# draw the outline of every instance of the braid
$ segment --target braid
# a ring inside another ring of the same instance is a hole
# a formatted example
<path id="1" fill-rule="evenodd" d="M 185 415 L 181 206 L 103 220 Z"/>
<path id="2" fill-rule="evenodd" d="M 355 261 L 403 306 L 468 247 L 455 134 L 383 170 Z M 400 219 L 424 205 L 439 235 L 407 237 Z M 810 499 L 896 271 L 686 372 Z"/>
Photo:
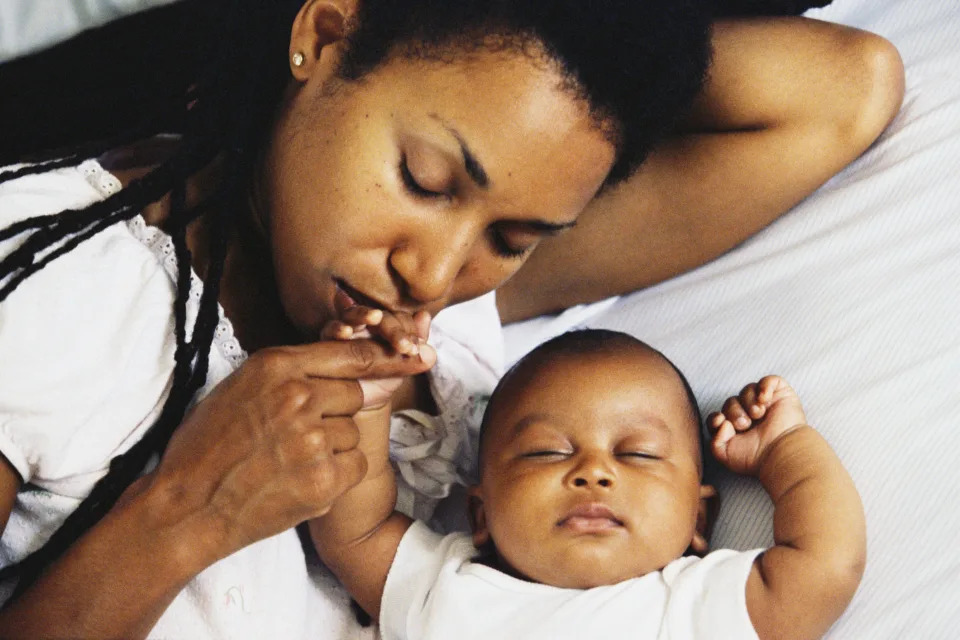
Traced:
<path id="1" fill-rule="evenodd" d="M 20 562 L 0 569 L 0 580 L 18 577 L 14 598 L 35 581 L 39 574 L 107 513 L 154 457 L 162 453 L 207 376 L 209 355 L 219 318 L 219 293 L 233 217 L 229 214 L 243 203 L 242 186 L 250 176 L 256 152 L 287 75 L 275 73 L 286 64 L 284 28 L 276 32 L 284 37 L 263 43 L 262 32 L 265 16 L 288 29 L 293 16 L 285 16 L 271 0 L 257 3 L 262 12 L 231 11 L 232 20 L 217 28 L 232 33 L 234 46 L 224 43 L 220 55 L 185 93 L 186 115 L 179 150 L 171 157 L 118 192 L 85 208 L 32 217 L 0 230 L 0 242 L 27 233 L 23 243 L 0 261 L 0 303 L 30 276 L 113 224 L 133 218 L 148 204 L 170 195 L 169 229 L 177 261 L 176 296 L 173 307 L 176 343 L 171 389 L 157 420 L 136 444 L 111 460 L 107 473 L 45 543 Z M 109 150 L 162 132 L 163 122 L 74 149 L 31 165 L 0 173 L 0 183 L 73 165 Z M 185 239 L 189 223 L 206 214 L 211 218 L 209 266 L 192 333 L 188 340 L 186 304 L 190 295 L 192 274 L 191 255 Z M 188 208 L 185 201 L 187 179 L 218 157 L 224 165 L 223 177 L 211 198 Z M 237 61 L 239 50 L 246 60 Z"/>

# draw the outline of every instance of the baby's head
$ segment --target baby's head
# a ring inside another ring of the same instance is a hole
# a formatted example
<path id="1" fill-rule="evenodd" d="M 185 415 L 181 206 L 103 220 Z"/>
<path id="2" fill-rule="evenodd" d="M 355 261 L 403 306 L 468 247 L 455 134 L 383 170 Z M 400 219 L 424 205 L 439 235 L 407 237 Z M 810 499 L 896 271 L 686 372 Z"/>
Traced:
<path id="1" fill-rule="evenodd" d="M 470 516 L 477 548 L 493 548 L 498 567 L 525 579 L 561 587 L 584 588 L 614 583 L 658 570 L 691 548 L 699 553 L 707 550 L 704 530 L 706 501 L 715 491 L 701 484 L 702 464 L 699 409 L 684 377 L 662 354 L 629 335 L 610 331 L 592 330 L 567 333 L 538 347 L 514 366 L 496 388 L 483 420 L 480 449 L 480 483 L 470 489 Z"/>

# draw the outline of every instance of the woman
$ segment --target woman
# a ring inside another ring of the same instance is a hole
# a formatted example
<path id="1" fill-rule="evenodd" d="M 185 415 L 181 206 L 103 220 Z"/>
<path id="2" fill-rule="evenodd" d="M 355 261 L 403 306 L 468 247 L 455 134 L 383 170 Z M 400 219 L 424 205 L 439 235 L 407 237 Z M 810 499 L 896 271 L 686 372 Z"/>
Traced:
<path id="1" fill-rule="evenodd" d="M 388 342 L 311 343 L 343 298 L 400 312 L 436 311 L 492 290 L 512 276 L 541 239 L 583 222 L 501 288 L 500 313 L 507 320 L 649 283 L 703 261 L 756 230 L 852 159 L 880 132 L 899 98 L 860 99 L 895 57 L 881 40 L 808 22 L 719 25 L 712 78 L 683 125 L 694 133 L 659 148 L 637 175 L 632 171 L 673 125 L 699 90 L 707 56 L 707 23 L 697 8 L 675 3 L 544 4 L 455 2 L 253 1 L 199 5 L 224 32 L 219 63 L 190 87 L 176 140 L 134 144 L 172 126 L 142 128 L 49 163 L 4 174 L 0 328 L 2 406 L 0 513 L 10 514 L 3 548 L 20 580 L 19 592 L 0 614 L 0 636 L 278 635 L 315 635 L 301 550 L 290 526 L 321 514 L 364 473 L 351 416 L 368 400 L 356 380 L 423 373 L 435 360 L 429 346 L 414 356 L 399 326 Z M 782 82 L 809 84 L 840 68 L 850 81 L 843 92 L 805 90 L 803 109 L 781 95 Z M 773 38 L 812 67 L 765 78 L 764 43 Z M 431 399 L 410 384 L 405 402 L 428 407 Z M 74 514 L 39 553 L 28 556 L 71 510 Z M 753 171 L 753 189 L 730 181 L 743 170 Z M 109 150 L 103 160 L 53 172 Z"/>

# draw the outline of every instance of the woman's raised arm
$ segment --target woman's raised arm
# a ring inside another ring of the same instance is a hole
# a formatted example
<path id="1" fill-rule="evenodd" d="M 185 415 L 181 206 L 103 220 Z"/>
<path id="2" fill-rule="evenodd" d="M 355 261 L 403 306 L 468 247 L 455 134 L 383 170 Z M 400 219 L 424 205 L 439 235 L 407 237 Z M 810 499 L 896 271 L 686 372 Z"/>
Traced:
<path id="1" fill-rule="evenodd" d="M 544 241 L 520 271 L 497 292 L 501 318 L 509 322 L 649 286 L 700 265 L 729 250 L 783 214 L 867 149 L 897 113 L 903 96 L 903 65 L 894 46 L 879 36 L 845 26 L 802 18 L 754 18 L 718 21 L 713 34 L 714 57 L 707 84 L 692 113 L 685 133 L 660 146 L 633 177 L 597 199 L 570 233 Z"/>

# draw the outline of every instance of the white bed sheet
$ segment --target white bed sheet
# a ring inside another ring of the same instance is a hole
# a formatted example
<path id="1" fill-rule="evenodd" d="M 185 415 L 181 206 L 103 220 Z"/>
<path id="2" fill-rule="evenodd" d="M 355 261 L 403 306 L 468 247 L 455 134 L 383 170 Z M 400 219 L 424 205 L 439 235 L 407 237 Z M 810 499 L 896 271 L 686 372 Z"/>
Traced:
<path id="1" fill-rule="evenodd" d="M 954 0 L 836 0 L 834 5 L 808 14 L 881 33 L 897 45 L 906 64 L 907 86 L 904 107 L 887 132 L 864 156 L 764 232 L 708 265 L 663 284 L 624 297 L 586 319 L 592 309 L 507 327 L 508 360 L 513 360 L 538 341 L 576 324 L 625 330 L 661 348 L 688 375 L 704 410 L 714 410 L 742 384 L 772 371 L 786 376 L 798 389 L 810 419 L 835 448 L 855 480 L 864 501 L 868 525 L 868 564 L 862 584 L 850 608 L 826 637 L 847 639 L 908 638 L 960 638 L 960 512 L 955 495 L 960 481 L 960 430 L 955 413 L 960 405 L 960 71 L 960 4 Z M 772 542 L 771 505 L 757 482 L 719 474 L 722 509 L 713 538 L 714 546 L 746 549 Z"/>
<path id="2" fill-rule="evenodd" d="M 171 2 L 175 0 L 0 0 L 0 62 L 39 50 L 71 37 L 85 30 L 99 26 L 119 17 Z"/>

